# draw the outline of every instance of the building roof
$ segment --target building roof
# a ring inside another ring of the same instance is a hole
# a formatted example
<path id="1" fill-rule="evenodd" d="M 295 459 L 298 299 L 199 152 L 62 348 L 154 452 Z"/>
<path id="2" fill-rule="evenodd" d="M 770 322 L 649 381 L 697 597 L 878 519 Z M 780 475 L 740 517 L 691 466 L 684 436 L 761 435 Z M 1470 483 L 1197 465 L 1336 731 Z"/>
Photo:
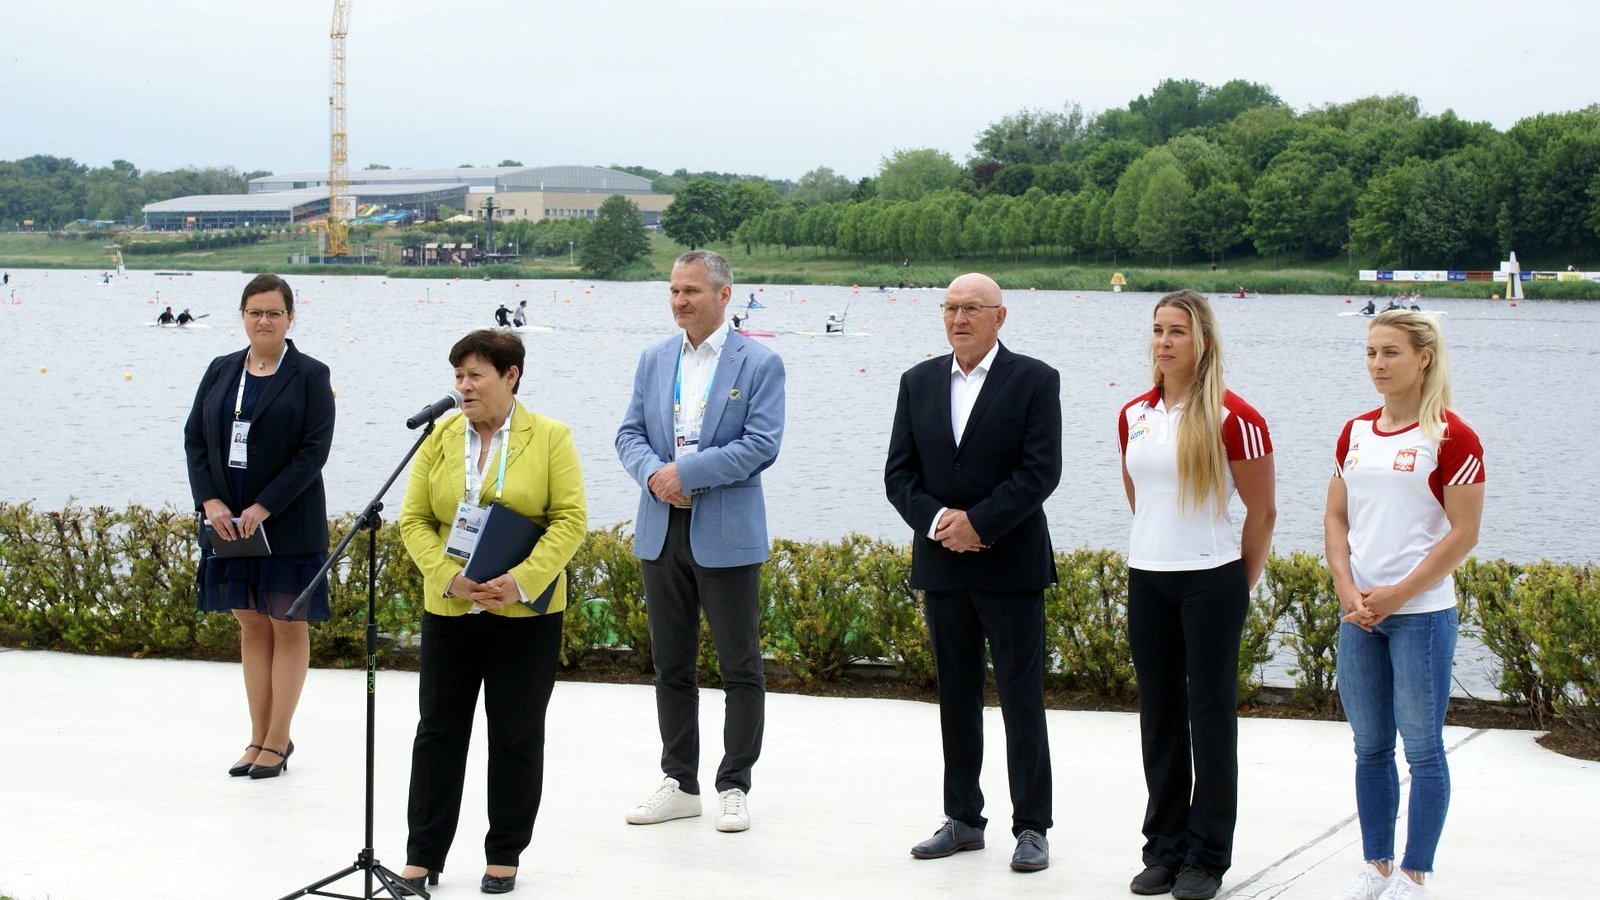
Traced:
<path id="1" fill-rule="evenodd" d="M 328 200 L 329 194 L 327 187 L 243 194 L 197 195 L 175 198 L 145 205 L 143 212 L 182 212 L 273 211 L 290 210 L 309 203 Z M 459 183 L 441 183 L 415 184 L 407 183 L 386 185 L 352 185 L 349 194 L 358 199 L 372 199 L 395 196 L 403 196 L 440 191 L 460 191 L 463 186 Z"/>
<path id="2" fill-rule="evenodd" d="M 565 192 L 651 193 L 651 183 L 649 179 L 616 170 L 599 167 L 570 165 L 541 167 L 465 167 L 461 168 L 360 170 L 349 174 L 351 188 L 361 185 L 440 183 L 461 184 L 495 190 L 536 190 Z M 249 182 L 250 193 L 280 193 L 295 189 L 291 185 L 302 184 L 307 188 L 327 186 L 329 176 L 326 170 L 260 176 Z"/>

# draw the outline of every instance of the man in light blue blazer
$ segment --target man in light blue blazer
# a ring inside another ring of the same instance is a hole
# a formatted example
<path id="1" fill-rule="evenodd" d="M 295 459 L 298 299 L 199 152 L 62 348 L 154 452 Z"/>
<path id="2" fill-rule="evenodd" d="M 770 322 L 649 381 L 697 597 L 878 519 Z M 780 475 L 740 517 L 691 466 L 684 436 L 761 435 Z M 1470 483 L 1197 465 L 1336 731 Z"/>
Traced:
<path id="1" fill-rule="evenodd" d="M 664 781 L 625 818 L 632 824 L 651 824 L 700 815 L 697 663 L 701 609 L 711 628 L 726 697 L 723 757 L 716 776 L 718 831 L 737 832 L 749 828 L 747 798 L 753 766 L 760 753 L 764 724 L 764 682 L 760 644 L 760 566 L 770 555 L 761 474 L 778 456 L 785 416 L 785 373 L 781 359 L 770 349 L 728 327 L 725 316 L 733 279 L 726 259 L 711 251 L 695 250 L 678 257 L 671 274 L 670 307 L 680 332 L 646 349 L 639 360 L 631 400 L 615 441 L 621 462 L 641 488 L 633 551 L 641 560 L 652 651 Z"/>

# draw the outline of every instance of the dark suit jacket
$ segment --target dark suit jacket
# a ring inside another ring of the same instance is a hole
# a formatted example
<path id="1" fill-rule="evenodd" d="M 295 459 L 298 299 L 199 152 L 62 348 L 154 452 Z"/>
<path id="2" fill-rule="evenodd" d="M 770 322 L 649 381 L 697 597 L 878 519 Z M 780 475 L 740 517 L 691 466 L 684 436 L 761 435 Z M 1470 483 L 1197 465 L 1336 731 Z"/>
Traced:
<path id="1" fill-rule="evenodd" d="M 189 480 L 196 510 L 209 498 L 223 499 L 235 516 L 257 501 L 271 513 L 266 523 L 274 554 L 325 552 L 328 548 L 326 501 L 321 471 L 328 457 L 334 429 L 335 410 L 328 366 L 300 352 L 290 340 L 285 357 L 256 405 L 248 440 L 249 467 L 245 471 L 243 496 L 233 497 L 227 474 L 227 451 L 240 372 L 247 350 L 241 350 L 212 360 L 199 386 L 184 432 Z"/>
<path id="2" fill-rule="evenodd" d="M 951 354 L 918 364 L 902 376 L 885 471 L 887 497 L 914 532 L 911 585 L 920 590 L 1036 591 L 1056 582 L 1052 546 L 1042 505 L 1060 482 L 1062 438 L 1058 372 L 1041 361 L 1010 352 L 1001 344 L 971 413 L 959 449 L 952 433 L 950 389 Z M 975 552 L 954 553 L 926 536 L 941 506 L 965 511 L 986 548 Z"/>

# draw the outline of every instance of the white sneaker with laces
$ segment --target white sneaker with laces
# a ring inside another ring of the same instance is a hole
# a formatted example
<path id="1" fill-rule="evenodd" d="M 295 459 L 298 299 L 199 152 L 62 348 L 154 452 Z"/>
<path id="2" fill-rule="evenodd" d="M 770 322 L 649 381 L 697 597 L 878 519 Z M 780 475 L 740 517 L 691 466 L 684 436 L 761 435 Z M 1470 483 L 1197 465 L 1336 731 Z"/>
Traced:
<path id="1" fill-rule="evenodd" d="M 679 818 L 695 817 L 701 815 L 701 801 L 699 796 L 682 791 L 676 779 L 667 776 L 653 793 L 626 815 L 626 823 L 638 825 L 655 824 Z"/>
<path id="2" fill-rule="evenodd" d="M 741 789 L 730 789 L 719 793 L 720 807 L 720 814 L 716 824 L 717 830 L 723 832 L 744 832 L 751 826 L 746 794 Z"/>
<path id="3" fill-rule="evenodd" d="M 1394 876 L 1390 879 L 1387 887 L 1379 897 L 1379 900 L 1424 900 L 1427 896 L 1427 888 L 1422 884 L 1414 881 L 1402 872 L 1397 871 Z"/>
<path id="4" fill-rule="evenodd" d="M 1392 880 L 1383 875 L 1379 869 L 1370 863 L 1365 863 L 1360 874 L 1352 884 L 1334 898 L 1334 900 L 1378 900 Z"/>

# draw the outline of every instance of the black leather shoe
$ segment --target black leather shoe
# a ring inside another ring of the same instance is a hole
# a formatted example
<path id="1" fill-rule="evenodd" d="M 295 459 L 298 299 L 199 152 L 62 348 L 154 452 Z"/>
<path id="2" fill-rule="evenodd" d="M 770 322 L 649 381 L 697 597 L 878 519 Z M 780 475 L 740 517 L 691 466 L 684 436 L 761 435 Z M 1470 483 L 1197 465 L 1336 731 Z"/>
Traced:
<path id="1" fill-rule="evenodd" d="M 910 854 L 919 859 L 931 859 L 948 857 L 958 852 L 983 849 L 985 845 L 983 829 L 974 827 L 953 819 L 947 819 L 933 836 L 913 847 Z"/>
<path id="2" fill-rule="evenodd" d="M 1129 889 L 1135 895 L 1157 895 L 1171 892 L 1174 883 L 1175 873 L 1171 868 L 1160 865 L 1150 865 L 1132 879 Z"/>
<path id="3" fill-rule="evenodd" d="M 247 775 L 254 762 L 239 762 L 231 766 L 228 771 L 229 777 L 238 777 Z M 255 750 L 259 751 L 263 749 L 261 745 L 253 744 L 248 744 L 247 750 Z"/>
<path id="4" fill-rule="evenodd" d="M 1036 872 L 1049 867 L 1049 846 L 1045 835 L 1037 831 L 1029 829 L 1024 831 L 1018 836 L 1016 848 L 1010 863 L 1010 868 L 1015 871 L 1024 872 Z"/>
<path id="5" fill-rule="evenodd" d="M 513 892 L 516 885 L 516 874 L 502 877 L 485 874 L 482 879 L 480 886 L 481 892 L 489 894 L 501 894 Z"/>
<path id="6" fill-rule="evenodd" d="M 439 882 L 439 873 L 436 871 L 409 878 L 399 876 L 398 881 L 401 886 L 414 896 L 427 897 L 426 886 L 436 886 Z"/>
<path id="7" fill-rule="evenodd" d="M 1197 867 L 1185 865 L 1180 872 L 1173 885 L 1171 892 L 1175 900 L 1210 900 L 1217 894 L 1221 884 L 1221 878 Z"/>
<path id="8" fill-rule="evenodd" d="M 287 762 L 289 757 L 294 751 L 294 745 L 291 740 L 286 749 L 282 751 L 264 747 L 260 749 L 262 753 L 269 753 L 279 756 L 280 760 L 276 765 L 264 766 L 257 764 L 251 765 L 247 771 L 250 778 L 259 779 L 276 777 L 280 774 L 287 771 Z"/>

